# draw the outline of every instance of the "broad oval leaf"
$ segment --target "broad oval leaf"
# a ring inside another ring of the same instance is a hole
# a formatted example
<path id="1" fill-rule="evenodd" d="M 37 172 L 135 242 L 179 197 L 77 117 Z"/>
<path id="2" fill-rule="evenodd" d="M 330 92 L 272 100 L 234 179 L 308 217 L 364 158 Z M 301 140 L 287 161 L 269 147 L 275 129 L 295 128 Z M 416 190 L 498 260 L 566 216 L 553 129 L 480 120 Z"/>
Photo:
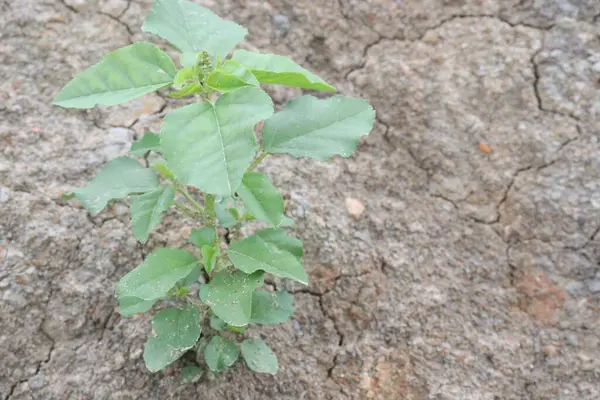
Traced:
<path id="1" fill-rule="evenodd" d="M 131 194 L 138 193 L 145 193 L 153 190 L 159 187 L 159 182 L 155 173 L 150 169 L 142 167 L 137 161 L 127 157 L 119 157 L 106 164 L 103 168 L 91 182 L 87 187 L 74 189 L 73 192 L 86 210 L 93 214 L 97 214 L 105 208 L 109 201 L 124 198 Z"/>
<path id="2" fill-rule="evenodd" d="M 186 349 L 174 348 L 157 338 L 153 337 L 149 337 L 144 347 L 143 358 L 147 368 L 152 372 L 157 372 L 176 361 L 178 359 L 188 350 Z"/>
<path id="3" fill-rule="evenodd" d="M 176 73 L 175 65 L 167 54 L 154 45 L 149 43 L 140 42 L 116 50 L 105 56 L 99 63 L 92 66 L 77 75 L 57 94 L 53 101 L 55 105 L 68 108 L 91 108 L 98 104 L 110 106 L 120 104 L 154 91 L 171 84 Z"/>
<path id="4" fill-rule="evenodd" d="M 194 305 L 187 305 L 181 309 L 172 307 L 164 309 L 155 315 L 152 321 L 152 328 L 155 333 L 157 338 L 174 348 L 185 349 L 191 348 L 197 341 L 201 332 L 201 316 L 199 310 Z"/>
<path id="5" fill-rule="evenodd" d="M 182 376 L 185 382 L 194 382 L 198 380 L 202 375 L 203 371 L 199 366 L 195 365 L 187 365 L 189 366 L 185 366 L 182 370 Z"/>
<path id="6" fill-rule="evenodd" d="M 247 30 L 234 22 L 224 20 L 208 9 L 186 0 L 154 0 L 152 8 L 142 27 L 143 31 L 155 34 L 169 41 L 181 51 L 194 53 L 205 51 L 214 56 L 220 55 L 225 56 L 247 35 Z"/>
<path id="7" fill-rule="evenodd" d="M 293 297 L 288 292 L 282 291 L 277 291 L 273 293 L 258 290 L 254 292 L 252 300 L 252 306 L 251 323 L 262 324 L 278 324 L 286 321 L 294 314 L 295 310 L 293 302 Z"/>
<path id="8" fill-rule="evenodd" d="M 273 54 L 261 54 L 241 49 L 234 52 L 232 59 L 251 70 L 260 83 L 282 85 L 331 92 L 336 92 L 336 89 L 317 76 L 302 67 L 287 57 Z"/>
<path id="9" fill-rule="evenodd" d="M 256 372 L 273 374 L 277 373 L 279 367 L 276 355 L 272 351 L 261 339 L 256 339 L 251 338 L 244 340 L 241 344 L 241 352 L 248 368 Z"/>
<path id="10" fill-rule="evenodd" d="M 281 195 L 271 182 L 268 177 L 261 173 L 257 172 L 245 172 L 241 185 L 237 188 L 237 192 L 243 202 L 245 209 L 253 215 L 257 219 L 263 220 L 276 227 L 282 223 L 284 215 L 284 201 Z"/>
<path id="11" fill-rule="evenodd" d="M 190 242 L 200 249 L 201 249 L 205 246 L 211 246 L 216 243 L 217 235 L 215 227 L 210 226 L 206 226 L 199 229 L 194 229 L 191 233 L 189 239 Z"/>
<path id="12" fill-rule="evenodd" d="M 235 363 L 238 357 L 238 350 L 236 344 L 219 336 L 214 336 L 204 350 L 204 359 L 209 368 L 215 373 L 223 371 Z"/>
<path id="13" fill-rule="evenodd" d="M 200 286 L 200 299 L 211 308 L 216 315 L 228 324 L 234 326 L 245 326 L 250 322 L 251 314 L 252 292 L 264 284 L 263 273 L 257 272 L 249 275 L 239 271 L 232 273 L 224 271 L 217 273 L 210 283 Z"/>
<path id="14" fill-rule="evenodd" d="M 264 271 L 279 277 L 284 278 L 292 279 L 306 285 L 308 284 L 308 278 L 301 263 L 300 259 L 302 255 L 302 245 L 299 240 L 289 235 L 284 231 L 280 229 L 265 229 L 240 241 L 232 242 L 227 253 L 236 268 L 246 273 L 253 273 L 256 271 Z"/>
<path id="15" fill-rule="evenodd" d="M 184 250 L 167 248 L 162 248 L 150 253 L 144 262 L 126 275 L 117 283 L 116 292 L 117 297 L 136 297 L 145 300 L 151 300 L 158 299 L 167 295 L 168 291 L 179 281 L 187 277 L 198 264 L 198 261 L 194 255 Z"/>
<path id="16" fill-rule="evenodd" d="M 217 331 L 223 331 L 227 328 L 227 324 L 222 320 L 216 316 L 212 316 L 210 317 L 210 321 L 209 323 L 211 328 Z"/>
<path id="17" fill-rule="evenodd" d="M 307 157 L 325 161 L 334 155 L 349 156 L 355 151 L 359 143 L 361 136 L 366 135 L 371 131 L 375 120 L 375 112 L 366 100 L 337 96 L 322 100 L 309 96 L 301 96 L 290 101 L 284 110 L 265 121 L 262 133 L 263 146 L 269 153 L 288 153 L 296 157 Z"/>
<path id="18" fill-rule="evenodd" d="M 256 142 L 253 130 L 255 124 L 273 114 L 273 104 L 268 95 L 258 88 L 244 88 L 223 95 L 213 104 L 206 102 L 196 103 L 171 111 L 164 119 L 161 130 L 161 147 L 168 166 L 178 180 L 187 185 L 195 187 L 206 193 L 227 196 L 233 194 L 241 182 L 244 173 L 251 163 L 256 151 Z"/>
<path id="19" fill-rule="evenodd" d="M 136 141 L 131 144 L 130 152 L 137 156 L 142 156 L 149 151 L 159 151 L 160 147 L 160 136 L 153 132 L 147 131 L 142 138 Z"/>
<path id="20" fill-rule="evenodd" d="M 249 86 L 254 86 L 258 87 L 259 83 L 255 76 L 247 69 L 240 64 L 232 60 L 228 60 L 220 67 L 212 71 L 207 77 L 206 82 L 210 87 L 220 92 L 228 92 Z"/>
<path id="21" fill-rule="evenodd" d="M 161 187 L 152 191 L 132 198 L 131 209 L 130 207 L 133 233 L 141 243 L 145 243 L 148 239 L 150 231 L 155 227 L 160 224 L 163 214 L 171 205 L 173 201 L 175 193 L 175 189 L 171 187 Z"/>
<path id="22" fill-rule="evenodd" d="M 156 301 L 156 299 L 150 300 L 146 300 L 135 297 L 121 297 L 118 299 L 119 303 L 119 314 L 125 317 L 130 317 L 137 314 L 146 312 L 146 311 L 150 310 Z"/>

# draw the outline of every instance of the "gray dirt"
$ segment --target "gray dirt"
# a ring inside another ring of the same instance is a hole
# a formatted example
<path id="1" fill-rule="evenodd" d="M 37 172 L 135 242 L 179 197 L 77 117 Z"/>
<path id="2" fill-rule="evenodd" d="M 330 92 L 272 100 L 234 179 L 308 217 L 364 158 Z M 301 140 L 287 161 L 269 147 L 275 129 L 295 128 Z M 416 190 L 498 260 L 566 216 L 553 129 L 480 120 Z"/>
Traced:
<path id="1" fill-rule="evenodd" d="M 377 109 L 377 125 L 353 157 L 328 163 L 272 157 L 262 167 L 288 197 L 288 213 L 297 220 L 307 253 L 305 260 L 312 285 L 307 288 L 275 281 L 293 292 L 298 310 L 292 322 L 251 331 L 266 338 L 279 357 L 281 369 L 277 376 L 253 374 L 242 364 L 217 379 L 208 376 L 196 384 L 182 384 L 178 365 L 153 375 L 146 370 L 141 356 L 150 321 L 147 315 L 125 320 L 115 311 L 114 283 L 156 246 L 182 244 L 189 229 L 174 212 L 146 246 L 137 245 L 130 231 L 127 206 L 120 203 L 92 219 L 73 202 L 58 201 L 60 194 L 87 183 L 105 162 L 126 152 L 131 141 L 147 127 L 156 127 L 173 102 L 163 94 L 148 96 L 123 106 L 82 111 L 53 108 L 49 101 L 70 78 L 109 51 L 137 40 L 153 40 L 139 30 L 151 0 L 0 0 L 0 400 L 9 399 L 419 399 L 487 400 L 532 399 L 591 400 L 600 398 L 600 2 L 596 0 L 222 0 L 198 1 L 251 30 L 244 47 L 288 55 L 337 86 L 343 94 L 368 98 Z M 270 91 L 280 106 L 300 91 L 274 87 Z M 366 206 L 361 216 L 346 206 L 351 197 Z"/>

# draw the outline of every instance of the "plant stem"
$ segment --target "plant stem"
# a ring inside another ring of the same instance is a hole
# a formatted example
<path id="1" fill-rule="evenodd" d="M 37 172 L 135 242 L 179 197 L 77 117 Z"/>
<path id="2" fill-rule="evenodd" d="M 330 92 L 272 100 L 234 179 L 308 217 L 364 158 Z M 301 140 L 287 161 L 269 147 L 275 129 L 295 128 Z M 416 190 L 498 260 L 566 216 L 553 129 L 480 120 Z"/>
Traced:
<path id="1" fill-rule="evenodd" d="M 210 220 L 213 221 L 216 219 L 215 206 L 215 195 L 209 194 L 205 194 L 205 202 L 206 212 Z"/>
<path id="2" fill-rule="evenodd" d="M 263 151 L 252 163 L 248 168 L 248 171 L 251 171 L 259 165 L 269 154 L 269 153 Z"/>
<path id="3" fill-rule="evenodd" d="M 197 216 L 197 215 L 194 211 L 189 209 L 189 208 L 175 200 L 173 202 L 174 205 L 187 215 L 193 218 L 196 218 Z"/>
<path id="4" fill-rule="evenodd" d="M 208 218 L 204 209 L 187 191 L 184 186 L 179 186 L 178 190 L 194 208 L 199 214 L 204 223 Z"/>

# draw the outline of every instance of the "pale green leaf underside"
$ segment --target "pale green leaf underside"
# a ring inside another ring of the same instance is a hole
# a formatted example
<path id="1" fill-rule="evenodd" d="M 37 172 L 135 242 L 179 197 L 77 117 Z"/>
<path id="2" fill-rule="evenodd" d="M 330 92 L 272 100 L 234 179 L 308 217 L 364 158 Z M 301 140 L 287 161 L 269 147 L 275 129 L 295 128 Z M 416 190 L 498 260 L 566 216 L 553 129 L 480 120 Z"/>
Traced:
<path id="1" fill-rule="evenodd" d="M 130 317 L 134 315 L 139 313 L 143 313 L 151 309 L 157 299 L 150 300 L 146 300 L 135 297 L 119 297 L 119 312 L 122 316 L 126 317 Z"/>
<path id="2" fill-rule="evenodd" d="M 201 332 L 201 318 L 200 313 L 196 306 L 192 305 L 187 305 L 180 309 L 172 307 L 164 309 L 155 315 L 152 321 L 152 328 L 158 338 L 170 346 L 176 348 L 187 349 L 192 347 L 198 339 Z"/>
<path id="3" fill-rule="evenodd" d="M 237 271 L 232 274 L 226 271 L 218 273 L 208 284 L 200 286 L 200 297 L 203 302 L 208 305 L 217 316 L 230 325 L 235 326 L 244 326 L 249 323 L 251 315 L 251 310 L 252 294 L 255 289 L 263 285 L 264 281 L 262 272 L 257 272 L 250 275 Z"/>
<path id="4" fill-rule="evenodd" d="M 132 198 L 131 209 L 132 228 L 135 236 L 141 243 L 145 243 L 148 239 L 149 233 L 152 229 L 160 224 L 163 214 L 171 205 L 173 201 L 175 193 L 175 189 L 171 187 L 161 187 L 152 191 Z"/>
<path id="5" fill-rule="evenodd" d="M 166 296 L 169 290 L 179 281 L 187 277 L 198 263 L 194 255 L 184 250 L 167 248 L 162 248 L 150 253 L 144 262 L 126 275 L 118 282 L 116 290 L 117 297 L 136 297 L 145 300 L 153 300 Z"/>
<path id="6" fill-rule="evenodd" d="M 174 63 L 168 55 L 154 45 L 149 43 L 140 42 L 116 50 L 108 54 L 98 63 L 88 68 L 77 75 L 61 90 L 53 100 L 53 104 L 69 108 L 91 108 L 97 104 L 108 105 L 120 104 L 167 86 L 172 82 L 176 72 Z"/>
<path id="7" fill-rule="evenodd" d="M 211 72 L 208 76 L 206 82 L 210 87 L 221 92 L 228 92 L 248 86 L 254 86 L 258 87 L 259 83 L 255 76 L 247 69 L 235 61 L 228 60 L 220 67 Z"/>
<path id="8" fill-rule="evenodd" d="M 256 123 L 272 115 L 274 106 L 268 95 L 258 88 L 249 87 L 222 95 L 214 104 L 206 102 L 196 103 L 171 111 L 164 119 L 161 130 L 161 145 L 164 157 L 170 170 L 184 184 L 196 187 L 204 192 L 224 196 L 231 196 L 240 184 L 244 173 L 251 163 L 256 151 L 256 144 L 253 128 Z"/>
<path id="9" fill-rule="evenodd" d="M 241 352 L 248 368 L 256 372 L 273 374 L 277 373 L 279 367 L 277 358 L 270 348 L 260 339 L 248 338 L 241 343 Z"/>
<path id="10" fill-rule="evenodd" d="M 232 60 L 236 61 L 252 71 L 260 83 L 269 84 L 275 84 L 331 92 L 337 91 L 333 86 L 329 85 L 323 80 L 286 57 L 273 54 L 261 54 L 241 49 L 234 52 Z"/>
<path id="11" fill-rule="evenodd" d="M 219 252 L 217 248 L 209 245 L 206 245 L 201 248 L 202 262 L 207 273 L 210 275 L 214 269 Z"/>
<path id="12" fill-rule="evenodd" d="M 288 153 L 296 157 L 307 157 L 325 161 L 334 155 L 349 156 L 355 151 L 359 143 L 361 136 L 366 135 L 371 131 L 375 118 L 375 112 L 366 100 L 337 96 L 322 100 L 309 96 L 301 96 L 290 101 L 284 110 L 265 121 L 262 133 L 263 146 L 269 153 Z"/>
<path id="13" fill-rule="evenodd" d="M 238 359 L 238 350 L 236 344 L 219 336 L 214 336 L 204 350 L 204 359 L 209 368 L 214 372 L 220 372 L 231 366 Z"/>
<path id="14" fill-rule="evenodd" d="M 73 192 L 84 207 L 88 211 L 92 214 L 97 214 L 105 208 L 109 201 L 117 199 L 122 199 L 131 194 L 138 193 L 145 193 L 154 190 L 159 186 L 159 181 L 155 173 L 150 169 L 142 167 L 138 162 L 130 158 L 124 157 L 120 157 L 108 162 L 87 187 L 74 189 Z"/>
<path id="15" fill-rule="evenodd" d="M 257 219 L 265 221 L 276 227 L 281 224 L 284 216 L 284 201 L 281 195 L 271 182 L 268 177 L 261 173 L 257 172 L 247 172 L 244 175 L 241 185 L 237 188 L 237 192 L 243 202 L 245 209 Z"/>
<path id="16" fill-rule="evenodd" d="M 151 151 L 159 151 L 160 147 L 160 138 L 158 134 L 148 131 L 150 132 L 146 132 L 142 138 L 136 141 L 131 144 L 130 152 L 137 156 L 143 156 L 146 152 Z"/>
<path id="17" fill-rule="evenodd" d="M 225 56 L 247 35 L 247 30 L 234 22 L 223 20 L 208 9 L 186 0 L 153 0 L 153 6 L 142 27 L 143 31 L 155 34 L 169 41 L 181 51 L 194 53 L 205 51 L 214 56 L 220 55 Z"/>
<path id="18" fill-rule="evenodd" d="M 287 321 L 295 311 L 295 308 L 293 302 L 293 298 L 289 293 L 282 291 L 277 291 L 273 293 L 258 290 L 253 293 L 252 304 L 251 323 L 262 324 L 278 324 Z"/>
<path id="19" fill-rule="evenodd" d="M 236 268 L 246 273 L 253 273 L 261 270 L 279 277 L 284 278 L 292 279 L 304 284 L 308 284 L 308 278 L 300 261 L 302 254 L 302 245 L 299 240 L 286 234 L 286 232 L 280 229 L 265 229 L 240 241 L 232 242 L 227 253 Z"/>

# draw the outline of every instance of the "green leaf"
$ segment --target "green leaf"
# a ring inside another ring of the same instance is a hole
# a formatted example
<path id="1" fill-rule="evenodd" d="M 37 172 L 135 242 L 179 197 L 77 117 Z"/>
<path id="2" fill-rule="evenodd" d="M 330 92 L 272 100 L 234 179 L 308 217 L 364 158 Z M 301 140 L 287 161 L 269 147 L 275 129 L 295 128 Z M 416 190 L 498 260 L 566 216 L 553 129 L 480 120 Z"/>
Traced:
<path id="1" fill-rule="evenodd" d="M 245 50 L 236 50 L 232 56 L 232 60 L 236 61 L 252 71 L 260 83 L 269 84 L 275 84 L 331 92 L 337 91 L 334 87 L 329 85 L 323 80 L 309 71 L 303 68 L 287 57 L 273 54 L 263 54 L 252 52 Z"/>
<path id="2" fill-rule="evenodd" d="M 183 52 L 199 52 L 203 50 L 214 56 L 219 55 L 225 56 L 248 34 L 246 29 L 231 21 L 225 21 L 208 9 L 186 0 L 154 0 L 152 8 L 142 28 L 143 31 L 155 34 L 167 40 Z"/>
<path id="3" fill-rule="evenodd" d="M 202 92 L 202 86 L 198 83 L 193 83 L 182 90 L 168 94 L 169 97 L 174 98 L 180 98 Z"/>
<path id="4" fill-rule="evenodd" d="M 172 307 L 162 310 L 153 317 L 152 324 L 152 328 L 159 339 L 174 348 L 187 349 L 192 348 L 198 339 L 201 332 L 201 316 L 199 310 L 193 305 L 187 305 L 180 309 Z"/>
<path id="5" fill-rule="evenodd" d="M 180 349 L 171 347 L 166 343 L 154 337 L 149 337 L 144 347 L 143 358 L 148 369 L 152 372 L 156 372 L 171 364 L 182 356 L 186 351 L 186 349 Z"/>
<path id="6" fill-rule="evenodd" d="M 144 348 L 144 353 L 143 357 L 147 367 L 151 372 L 155 372 L 167 366 L 179 358 L 189 349 L 194 346 L 199 337 L 201 330 L 200 323 L 201 323 L 199 310 L 194 306 L 188 305 L 182 309 L 172 308 L 168 308 L 158 313 L 154 318 L 152 322 L 152 327 L 156 337 L 150 336 Z"/>
<path id="7" fill-rule="evenodd" d="M 216 242 L 217 237 L 215 227 L 207 226 L 202 228 L 192 230 L 189 239 L 190 242 L 200 249 L 201 249 L 205 246 L 213 246 Z"/>
<path id="8" fill-rule="evenodd" d="M 178 90 L 182 89 L 189 84 L 193 83 L 198 81 L 198 78 L 194 68 L 184 67 L 178 71 L 174 79 L 173 83 L 173 87 Z"/>
<path id="9" fill-rule="evenodd" d="M 138 162 L 130 158 L 124 157 L 120 157 L 108 162 L 87 187 L 73 190 L 73 192 L 84 207 L 87 210 L 92 214 L 97 214 L 105 208 L 109 201 L 117 199 L 122 199 L 131 194 L 138 193 L 145 193 L 153 190 L 159 187 L 159 182 L 155 173 L 150 169 L 142 167 Z"/>
<path id="10" fill-rule="evenodd" d="M 295 308 L 293 302 L 293 296 L 286 292 L 282 291 L 277 291 L 273 293 L 258 290 L 253 293 L 252 304 L 251 323 L 262 324 L 278 324 L 287 321 L 295 311 Z"/>
<path id="11" fill-rule="evenodd" d="M 183 52 L 185 53 L 181 53 L 179 57 L 180 63 L 183 67 L 188 68 L 192 68 L 196 66 L 200 52 Z"/>
<path id="12" fill-rule="evenodd" d="M 142 156 L 149 151 L 160 151 L 160 136 L 157 134 L 149 131 L 144 134 L 142 138 L 132 143 L 130 150 L 131 153 L 137 156 Z"/>
<path id="13" fill-rule="evenodd" d="M 182 374 L 183 378 L 186 382 L 194 382 L 199 378 L 200 378 L 202 374 L 202 370 L 199 366 L 195 365 L 187 365 L 189 366 L 185 366 L 182 370 Z"/>
<path id="14" fill-rule="evenodd" d="M 284 202 L 283 198 L 279 192 L 265 175 L 258 172 L 246 172 L 243 177 L 242 184 L 238 187 L 237 192 L 243 202 L 245 209 L 249 212 L 256 218 L 267 222 L 276 227 L 280 225 L 284 216 Z"/>
<path id="15" fill-rule="evenodd" d="M 137 314 L 146 312 L 146 311 L 150 310 L 156 301 L 156 299 L 150 300 L 146 300 L 135 297 L 119 297 L 119 312 L 122 316 L 126 317 L 130 317 Z"/>
<path id="16" fill-rule="evenodd" d="M 216 316 L 211 316 L 210 319 L 210 327 L 215 330 L 218 331 L 222 331 L 226 329 L 227 328 L 227 324 L 222 320 Z"/>
<path id="17" fill-rule="evenodd" d="M 170 180 L 173 181 L 175 180 L 175 177 L 163 162 L 158 161 L 150 166 L 155 171 L 163 175 Z"/>
<path id="18" fill-rule="evenodd" d="M 141 243 L 145 243 L 148 239 L 149 233 L 153 228 L 160 224 L 163 214 L 171 205 L 173 201 L 175 193 L 175 189 L 171 187 L 161 187 L 152 191 L 132 198 L 131 209 L 132 228 L 135 236 Z"/>
<path id="19" fill-rule="evenodd" d="M 200 299 L 211 308 L 216 315 L 228 324 L 235 326 L 244 326 L 249 323 L 251 315 L 251 310 L 252 294 L 254 290 L 264 284 L 263 273 L 259 272 L 250 275 L 237 271 L 233 273 L 225 271 L 216 274 L 209 284 L 205 284 L 200 287 Z"/>
<path id="20" fill-rule="evenodd" d="M 244 173 L 252 161 L 256 152 L 256 142 L 252 126 L 273 114 L 273 104 L 268 95 L 258 88 L 251 87 L 224 94 L 214 104 L 203 102 L 193 104 L 171 111 L 164 119 L 161 130 L 161 143 L 163 154 L 169 168 L 180 182 L 195 187 L 206 193 L 228 196 L 233 194 L 241 182 Z"/>
<path id="21" fill-rule="evenodd" d="M 215 211 L 217 219 L 220 225 L 226 228 L 234 228 L 239 226 L 239 222 L 236 217 L 237 210 L 232 206 L 233 202 L 228 200 L 223 200 L 225 201 L 215 203 Z"/>
<path id="22" fill-rule="evenodd" d="M 262 133 L 263 147 L 270 153 L 288 153 L 296 157 L 308 157 L 324 161 L 335 155 L 346 157 L 350 156 L 356 149 L 362 136 L 368 134 L 372 129 L 375 118 L 375 112 L 366 100 L 337 96 L 322 100 L 309 96 L 301 96 L 290 101 L 284 110 L 265 121 Z"/>
<path id="23" fill-rule="evenodd" d="M 254 339 L 250 338 L 245 340 L 241 343 L 241 352 L 248 368 L 256 372 L 273 374 L 277 373 L 279 367 L 277 358 L 270 348 L 260 339 Z"/>
<path id="24" fill-rule="evenodd" d="M 220 92 L 228 92 L 248 86 L 254 86 L 258 87 L 259 83 L 255 76 L 247 69 L 235 61 L 229 60 L 220 67 L 211 72 L 208 76 L 206 82 L 210 87 Z"/>
<path id="25" fill-rule="evenodd" d="M 296 224 L 294 220 L 284 215 L 284 216 L 280 225 L 281 227 L 285 227 L 296 228 Z"/>
<path id="26" fill-rule="evenodd" d="M 292 279 L 306 285 L 308 284 L 308 278 L 301 263 L 301 258 L 303 253 L 302 244 L 297 238 L 290 236 L 283 230 L 279 229 L 265 229 L 240 241 L 232 242 L 229 247 L 228 256 L 236 268 L 247 273 L 253 273 L 261 270 L 279 277 Z"/>
<path id="27" fill-rule="evenodd" d="M 196 265 L 190 273 L 184 278 L 177 283 L 179 285 L 185 287 L 189 286 L 198 281 L 201 275 L 201 269 L 200 265 Z"/>
<path id="28" fill-rule="evenodd" d="M 236 344 L 219 336 L 214 336 L 204 350 L 204 359 L 210 370 L 216 373 L 224 370 L 234 364 L 238 357 L 238 350 Z"/>
<path id="29" fill-rule="evenodd" d="M 144 300 L 151 300 L 158 299 L 167 295 L 168 291 L 179 281 L 187 277 L 198 264 L 198 261 L 193 254 L 183 250 L 167 248 L 162 248 L 150 253 L 144 262 L 126 275 L 118 282 L 116 289 L 117 297 L 137 297 Z"/>
<path id="30" fill-rule="evenodd" d="M 219 254 L 219 250 L 212 246 L 206 245 L 201 248 L 202 262 L 207 273 L 210 275 L 214 268 Z"/>
<path id="31" fill-rule="evenodd" d="M 66 85 L 54 98 L 53 104 L 68 108 L 91 108 L 98 104 L 110 106 L 120 104 L 154 91 L 171 84 L 176 73 L 174 63 L 167 54 L 154 45 L 149 43 L 140 42 L 116 50 L 105 56 L 99 63 L 92 66 L 80 73 Z"/>

